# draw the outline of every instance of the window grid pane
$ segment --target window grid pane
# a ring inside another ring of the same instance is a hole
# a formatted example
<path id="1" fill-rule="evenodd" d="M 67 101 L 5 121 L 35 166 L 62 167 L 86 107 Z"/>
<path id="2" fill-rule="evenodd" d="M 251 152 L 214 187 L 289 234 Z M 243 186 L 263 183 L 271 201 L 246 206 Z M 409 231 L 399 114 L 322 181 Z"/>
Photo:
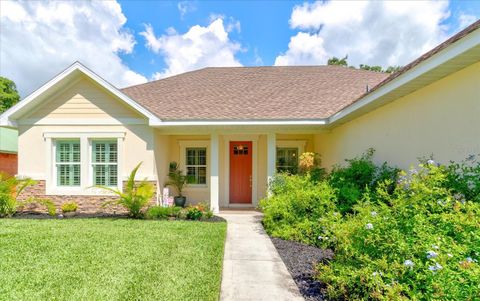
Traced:
<path id="1" fill-rule="evenodd" d="M 207 162 L 207 157 L 206 159 L 207 153 L 206 148 L 186 148 L 186 172 L 189 184 L 206 184 Z"/>
<path id="2" fill-rule="evenodd" d="M 111 186 L 117 186 L 118 182 L 118 168 L 117 164 L 118 158 L 118 147 L 116 142 L 108 141 L 95 141 L 92 148 L 93 154 L 92 153 L 93 169 L 93 181 L 94 185 Z"/>
<path id="3" fill-rule="evenodd" d="M 276 162 L 277 168 L 277 172 L 286 172 L 294 174 L 297 172 L 298 166 L 298 149 L 296 148 L 277 148 L 277 157 Z"/>
<path id="4" fill-rule="evenodd" d="M 80 141 L 56 141 L 56 155 L 57 177 L 57 186 L 80 186 L 80 178 L 81 174 L 80 169 L 80 162 L 81 158 L 80 149 Z"/>

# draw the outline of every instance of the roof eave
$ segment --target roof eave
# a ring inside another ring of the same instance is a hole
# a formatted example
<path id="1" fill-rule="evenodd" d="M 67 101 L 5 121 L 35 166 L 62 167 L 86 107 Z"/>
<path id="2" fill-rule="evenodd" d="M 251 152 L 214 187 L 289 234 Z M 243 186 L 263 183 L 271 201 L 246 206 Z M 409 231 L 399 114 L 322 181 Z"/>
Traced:
<path id="1" fill-rule="evenodd" d="M 394 91 L 400 88 L 406 87 L 407 85 L 412 83 L 421 76 L 433 71 L 441 66 L 446 64 L 455 58 L 460 56 L 471 50 L 475 50 L 480 47 L 480 29 L 477 29 L 449 46 L 420 63 L 411 69 L 371 92 L 363 96 L 358 100 L 329 117 L 327 124 L 331 126 L 335 126 L 341 124 L 362 114 L 369 111 L 371 107 L 382 105 L 377 103 L 383 101 L 388 102 L 387 96 Z M 476 58 L 470 58 L 470 62 L 466 60 L 464 66 L 460 66 L 454 71 L 457 71 L 471 64 L 471 59 L 480 61 L 480 52 L 479 50 Z M 422 81 L 423 87 L 438 79 Z M 403 96 L 396 96 L 397 99 Z M 448 74 L 443 75 L 447 76 Z"/>
<path id="2" fill-rule="evenodd" d="M 36 90 L 12 107 L 0 115 L 0 126 L 16 128 L 18 124 L 16 121 L 22 114 L 36 105 L 35 100 L 51 89 L 53 87 L 69 77 L 70 76 L 74 76 L 78 72 L 84 74 L 124 102 L 136 111 L 148 119 L 149 125 L 153 125 L 162 121 L 155 115 L 116 88 L 107 81 L 89 69 L 79 62 L 75 62 L 52 79 Z"/>

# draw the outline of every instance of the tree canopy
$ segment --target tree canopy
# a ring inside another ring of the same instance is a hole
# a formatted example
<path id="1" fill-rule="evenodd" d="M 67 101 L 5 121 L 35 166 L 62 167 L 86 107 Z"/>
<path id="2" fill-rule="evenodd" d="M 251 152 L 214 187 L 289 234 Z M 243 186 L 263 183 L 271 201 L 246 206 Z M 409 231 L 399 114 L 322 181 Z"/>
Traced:
<path id="1" fill-rule="evenodd" d="M 9 108 L 16 104 L 20 99 L 20 97 L 17 90 L 16 85 L 13 81 L 7 78 L 3 77 L 0 76 L 0 113 L 1 113 L 5 111 Z"/>
<path id="2" fill-rule="evenodd" d="M 385 69 L 384 69 L 380 66 L 376 65 L 372 66 L 364 64 L 360 64 L 358 68 L 354 66 L 348 66 L 348 55 L 344 56 L 346 57 L 341 58 L 333 57 L 329 59 L 328 60 L 327 64 L 330 65 L 336 65 L 348 67 L 356 69 L 359 69 L 372 71 L 379 72 L 394 73 L 398 71 L 401 67 L 402 66 L 390 66 Z"/>

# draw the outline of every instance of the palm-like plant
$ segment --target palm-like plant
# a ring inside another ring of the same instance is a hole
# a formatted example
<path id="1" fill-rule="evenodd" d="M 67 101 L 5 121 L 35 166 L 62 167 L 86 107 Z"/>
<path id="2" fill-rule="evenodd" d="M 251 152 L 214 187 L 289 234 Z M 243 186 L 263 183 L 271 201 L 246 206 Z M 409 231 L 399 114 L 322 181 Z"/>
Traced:
<path id="1" fill-rule="evenodd" d="M 182 170 L 180 170 L 177 162 L 171 161 L 169 167 L 169 171 L 168 175 L 169 179 L 165 184 L 165 186 L 173 186 L 177 190 L 178 194 L 179 197 L 183 197 L 182 193 L 184 185 L 188 182 L 188 177 L 184 174 Z"/>
<path id="2" fill-rule="evenodd" d="M 17 200 L 21 192 L 27 187 L 35 184 L 36 182 L 33 180 L 28 178 L 26 179 L 19 179 L 13 176 L 11 176 L 5 173 L 0 173 L 0 217 L 7 216 L 8 217 L 13 215 L 22 204 L 22 203 Z"/>
<path id="3" fill-rule="evenodd" d="M 129 176 L 128 180 L 125 186 L 123 191 L 109 187 L 103 186 L 96 186 L 114 193 L 120 197 L 116 200 L 108 201 L 102 206 L 116 205 L 120 205 L 127 209 L 130 217 L 135 218 L 139 218 L 143 217 L 142 209 L 147 206 L 149 202 L 155 193 L 155 189 L 153 185 L 145 180 L 144 180 L 139 183 L 135 183 L 135 178 L 136 174 L 142 163 L 141 161 L 132 171 Z"/>

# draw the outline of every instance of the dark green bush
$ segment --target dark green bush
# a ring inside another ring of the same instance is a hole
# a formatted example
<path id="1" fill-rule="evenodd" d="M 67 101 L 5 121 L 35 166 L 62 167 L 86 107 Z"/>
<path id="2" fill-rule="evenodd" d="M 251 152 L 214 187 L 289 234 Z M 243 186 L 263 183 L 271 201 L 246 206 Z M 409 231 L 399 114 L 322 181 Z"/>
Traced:
<path id="1" fill-rule="evenodd" d="M 398 169 L 387 165 L 387 163 L 377 166 L 373 161 L 374 149 L 369 149 L 365 154 L 355 158 L 346 160 L 347 164 L 346 166 L 335 165 L 328 177 L 328 181 L 332 187 L 336 189 L 337 195 L 337 206 L 341 213 L 351 213 L 353 207 L 360 199 L 362 195 L 368 191 L 375 191 L 379 183 L 382 183 L 386 180 L 392 180 L 388 190 L 391 194 L 394 188 L 394 184 L 397 179 Z"/>
<path id="2" fill-rule="evenodd" d="M 475 155 L 471 155 L 465 160 L 459 163 L 453 162 L 450 163 L 447 168 L 448 174 L 446 183 L 446 187 L 450 189 L 455 193 L 461 196 L 464 196 L 464 198 L 475 202 L 480 202 L 480 163 Z"/>
<path id="3" fill-rule="evenodd" d="M 203 216 L 204 213 L 198 208 L 195 206 L 191 206 L 186 208 L 186 218 L 190 220 L 200 220 Z"/>
<path id="4" fill-rule="evenodd" d="M 151 207 L 146 211 L 145 216 L 148 219 L 166 219 L 170 217 L 177 217 L 179 213 L 182 208 L 180 207 L 170 207 L 155 206 Z"/>

